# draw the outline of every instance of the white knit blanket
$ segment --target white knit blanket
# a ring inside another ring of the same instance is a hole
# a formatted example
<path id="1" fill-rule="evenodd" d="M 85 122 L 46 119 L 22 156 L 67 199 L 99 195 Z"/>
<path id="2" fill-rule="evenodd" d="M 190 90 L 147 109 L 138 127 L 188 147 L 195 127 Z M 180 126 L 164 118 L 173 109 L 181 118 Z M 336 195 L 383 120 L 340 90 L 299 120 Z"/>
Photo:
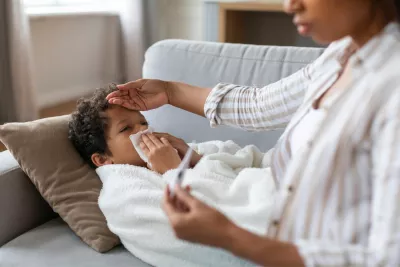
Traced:
<path id="1" fill-rule="evenodd" d="M 179 240 L 174 235 L 167 218 L 161 208 L 161 204 L 165 187 L 176 174 L 176 170 L 172 170 L 162 175 L 141 167 L 126 165 L 109 165 L 98 168 L 97 172 L 103 183 L 99 199 L 99 205 L 107 220 L 109 228 L 120 237 L 122 243 L 133 255 L 154 266 L 192 267 L 215 266 L 223 267 L 248 266 L 254 266 L 254 264 L 236 257 L 225 251 Z M 190 184 L 193 195 L 221 211 L 237 224 L 257 234 L 265 234 L 267 228 L 275 191 L 275 186 L 269 168 L 269 153 L 265 154 L 260 152 L 256 147 L 252 146 L 241 148 L 229 140 L 228 142 L 209 142 L 191 146 L 201 154 L 205 155 L 195 168 L 187 171 L 182 185 Z"/>

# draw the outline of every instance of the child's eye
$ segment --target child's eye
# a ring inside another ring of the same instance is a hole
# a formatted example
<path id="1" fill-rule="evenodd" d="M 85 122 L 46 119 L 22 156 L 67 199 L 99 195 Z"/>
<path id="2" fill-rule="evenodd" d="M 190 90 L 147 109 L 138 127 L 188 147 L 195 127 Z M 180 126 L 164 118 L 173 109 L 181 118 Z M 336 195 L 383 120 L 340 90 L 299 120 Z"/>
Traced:
<path id="1" fill-rule="evenodd" d="M 131 127 L 128 126 L 124 127 L 124 128 L 120 130 L 120 133 L 124 132 L 130 128 Z"/>
<path id="2" fill-rule="evenodd" d="M 142 122 L 141 125 L 148 125 L 148 122 Z"/>

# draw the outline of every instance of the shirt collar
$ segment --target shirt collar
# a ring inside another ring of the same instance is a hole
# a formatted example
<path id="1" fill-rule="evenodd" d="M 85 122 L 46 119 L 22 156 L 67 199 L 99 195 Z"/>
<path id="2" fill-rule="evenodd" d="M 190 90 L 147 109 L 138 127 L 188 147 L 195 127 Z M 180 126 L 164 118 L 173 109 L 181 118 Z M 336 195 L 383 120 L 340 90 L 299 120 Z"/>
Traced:
<path id="1" fill-rule="evenodd" d="M 378 68 L 389 59 L 393 55 L 389 51 L 394 48 L 395 43 L 400 44 L 400 24 L 397 22 L 392 22 L 387 25 L 380 33 L 369 41 L 362 47 L 357 51 L 353 51 L 353 55 L 350 56 L 349 63 L 357 65 L 367 69 L 374 70 Z M 355 46 L 353 42 L 350 47 L 355 50 Z"/>

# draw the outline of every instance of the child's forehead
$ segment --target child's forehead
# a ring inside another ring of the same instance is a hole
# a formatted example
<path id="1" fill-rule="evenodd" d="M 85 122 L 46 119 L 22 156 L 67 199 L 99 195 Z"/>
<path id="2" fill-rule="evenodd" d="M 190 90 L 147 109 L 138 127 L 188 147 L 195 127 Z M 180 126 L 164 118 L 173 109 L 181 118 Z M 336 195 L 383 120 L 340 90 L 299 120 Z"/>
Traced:
<path id="1" fill-rule="evenodd" d="M 112 105 L 105 111 L 108 120 L 112 123 L 116 122 L 117 123 L 122 120 L 133 119 L 142 119 L 144 116 L 138 111 L 126 109 L 126 108 L 114 105 Z"/>

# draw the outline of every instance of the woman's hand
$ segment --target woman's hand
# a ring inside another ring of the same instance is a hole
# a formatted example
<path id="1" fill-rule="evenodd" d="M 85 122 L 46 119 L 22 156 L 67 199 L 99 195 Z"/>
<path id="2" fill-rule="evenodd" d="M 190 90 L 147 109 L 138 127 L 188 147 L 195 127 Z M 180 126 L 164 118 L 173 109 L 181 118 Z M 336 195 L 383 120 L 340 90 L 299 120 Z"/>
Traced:
<path id="1" fill-rule="evenodd" d="M 292 244 L 257 235 L 237 226 L 218 211 L 206 205 L 190 195 L 190 188 L 187 186 L 185 191 L 178 186 L 175 186 L 175 196 L 171 198 L 168 186 L 165 191 L 163 203 L 163 208 L 167 215 L 175 233 L 178 238 L 192 242 L 225 249 L 237 256 L 250 260 L 259 265 L 264 266 L 305 266 L 296 246 Z"/>
<path id="2" fill-rule="evenodd" d="M 128 109 L 141 111 L 145 111 L 157 108 L 169 103 L 168 82 L 159 80 L 151 79 L 141 79 L 136 81 L 125 83 L 127 84 L 118 85 L 118 90 L 111 93 L 106 97 L 110 104 L 120 105 Z"/>
<path id="3" fill-rule="evenodd" d="M 167 139 L 163 138 L 160 139 L 152 134 L 146 134 L 142 136 L 142 142 L 140 143 L 140 147 L 148 158 L 153 170 L 161 174 L 163 174 L 169 170 L 177 168 L 181 162 L 181 159 L 176 151 L 173 147 L 168 141 Z"/>
<path id="4" fill-rule="evenodd" d="M 127 84 L 118 85 L 118 90 L 109 94 L 106 98 L 112 104 L 120 105 L 126 108 L 134 110 L 145 111 L 157 108 L 167 104 L 183 109 L 201 116 L 205 116 L 204 111 L 204 106 L 207 98 L 211 91 L 211 88 L 204 88 L 177 82 L 156 80 L 154 79 L 141 79 L 136 81 L 125 83 Z"/>
<path id="5" fill-rule="evenodd" d="M 177 237 L 192 242 L 217 247 L 226 247 L 229 242 L 229 229 L 235 225 L 221 213 L 191 196 L 189 190 L 184 191 L 179 186 L 175 186 L 175 197 L 170 197 L 169 189 L 167 188 L 164 195 L 163 208 L 168 217 L 170 222 Z"/>
<path id="6" fill-rule="evenodd" d="M 184 140 L 171 135 L 167 133 L 153 133 L 156 137 L 160 139 L 163 138 L 167 139 L 172 146 L 178 151 L 179 156 L 180 156 L 182 160 L 189 148 L 189 146 Z M 193 167 L 199 162 L 202 157 L 202 156 L 197 153 L 198 152 L 193 151 L 192 156 L 190 163 L 190 166 Z"/>

